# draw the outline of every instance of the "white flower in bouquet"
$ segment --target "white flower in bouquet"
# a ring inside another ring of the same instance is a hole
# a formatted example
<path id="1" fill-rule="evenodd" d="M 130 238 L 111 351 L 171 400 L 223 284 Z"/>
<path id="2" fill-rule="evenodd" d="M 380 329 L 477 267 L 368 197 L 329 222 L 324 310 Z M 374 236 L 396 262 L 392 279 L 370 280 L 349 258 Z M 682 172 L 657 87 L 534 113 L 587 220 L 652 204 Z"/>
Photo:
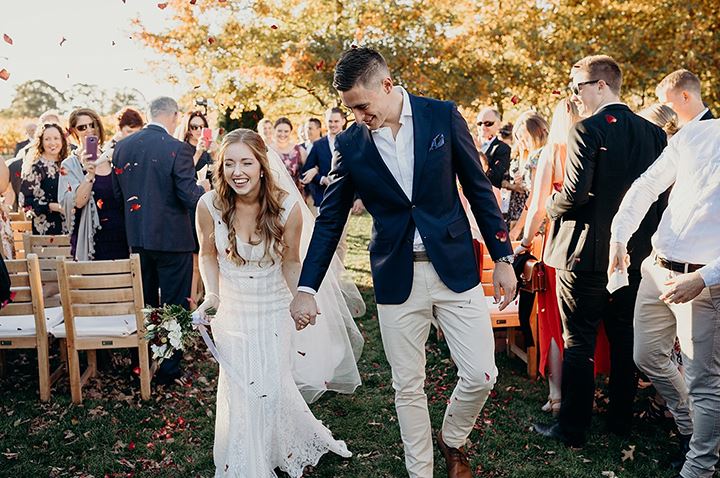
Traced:
<path id="1" fill-rule="evenodd" d="M 153 353 L 153 359 L 165 358 L 165 355 L 167 351 L 167 344 L 164 344 L 160 346 L 154 344 L 150 346 Z"/>

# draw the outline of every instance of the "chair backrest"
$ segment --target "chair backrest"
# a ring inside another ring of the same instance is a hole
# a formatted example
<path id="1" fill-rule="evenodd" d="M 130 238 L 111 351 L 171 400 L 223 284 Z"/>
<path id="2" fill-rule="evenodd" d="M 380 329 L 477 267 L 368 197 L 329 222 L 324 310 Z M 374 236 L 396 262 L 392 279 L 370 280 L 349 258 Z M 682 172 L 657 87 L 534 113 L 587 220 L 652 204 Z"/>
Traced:
<path id="1" fill-rule="evenodd" d="M 23 237 L 23 241 L 25 254 L 31 253 L 36 254 L 39 260 L 42 281 L 45 293 L 45 302 L 47 307 L 56 307 L 60 305 L 60 300 L 57 269 L 57 260 L 61 258 L 72 259 L 70 237 L 69 235 L 34 235 L 26 233 Z"/>
<path id="2" fill-rule="evenodd" d="M 135 315 L 139 337 L 144 335 L 144 303 L 139 255 L 133 253 L 129 259 L 106 261 L 81 261 L 75 262 L 65 259 L 57 261 L 57 273 L 59 282 L 65 321 L 67 325 L 68 339 L 74 341 L 74 317 L 94 316 Z"/>
<path id="3" fill-rule="evenodd" d="M 13 232 L 13 239 L 15 247 L 15 259 L 21 259 L 25 257 L 23 238 L 24 234 L 29 232 L 30 234 L 32 231 L 32 221 L 22 220 L 24 221 L 11 221 L 10 225 Z"/>
<path id="4" fill-rule="evenodd" d="M 0 310 L 0 316 L 25 315 L 34 315 L 37 334 L 47 335 L 45 316 L 45 306 L 42 291 L 42 286 L 39 262 L 37 256 L 29 253 L 28 258 L 4 261 L 9 273 L 11 284 L 11 291 L 14 295 L 13 300 Z"/>
<path id="5" fill-rule="evenodd" d="M 7 215 L 10 221 L 27 221 L 27 217 L 26 217 L 24 212 L 22 211 L 19 211 L 15 212 L 11 212 Z"/>

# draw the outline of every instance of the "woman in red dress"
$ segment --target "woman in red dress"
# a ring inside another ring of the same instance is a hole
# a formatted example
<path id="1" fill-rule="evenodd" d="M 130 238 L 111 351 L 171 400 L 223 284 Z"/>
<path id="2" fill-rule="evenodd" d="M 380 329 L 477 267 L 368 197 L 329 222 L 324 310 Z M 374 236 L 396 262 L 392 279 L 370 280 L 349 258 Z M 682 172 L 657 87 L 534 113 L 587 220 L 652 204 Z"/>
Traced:
<path id="1" fill-rule="evenodd" d="M 539 159 L 528 206 L 522 241 L 515 251 L 516 254 L 531 252 L 533 238 L 539 234 L 544 234 L 544 227 L 546 220 L 545 203 L 552 192 L 561 190 L 564 179 L 568 134 L 571 128 L 580 118 L 577 108 L 569 99 L 562 99 L 556 107 L 553 116 L 547 143 Z M 562 362 L 564 343 L 555 286 L 555 270 L 545 264 L 547 283 L 547 290 L 538 293 L 538 327 L 540 358 L 539 372 L 548 379 L 549 389 L 548 401 L 543 407 L 543 411 L 551 412 L 555 415 L 559 414 L 561 399 Z M 595 358 L 595 373 L 606 373 L 609 368 L 609 356 L 607 340 L 603 330 L 599 330 Z M 540 254 L 542 260 L 542 251 L 535 251 Z"/>

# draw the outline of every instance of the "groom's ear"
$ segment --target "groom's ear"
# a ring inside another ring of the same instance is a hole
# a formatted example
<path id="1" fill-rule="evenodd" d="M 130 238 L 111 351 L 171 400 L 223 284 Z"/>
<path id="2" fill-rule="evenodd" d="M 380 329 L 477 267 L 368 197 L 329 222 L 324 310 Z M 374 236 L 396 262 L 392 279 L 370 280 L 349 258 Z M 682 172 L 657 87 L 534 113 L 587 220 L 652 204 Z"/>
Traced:
<path id="1" fill-rule="evenodd" d="M 386 94 L 390 94 L 394 87 L 392 79 L 389 77 L 385 77 L 382 81 L 382 85 L 383 89 Z"/>

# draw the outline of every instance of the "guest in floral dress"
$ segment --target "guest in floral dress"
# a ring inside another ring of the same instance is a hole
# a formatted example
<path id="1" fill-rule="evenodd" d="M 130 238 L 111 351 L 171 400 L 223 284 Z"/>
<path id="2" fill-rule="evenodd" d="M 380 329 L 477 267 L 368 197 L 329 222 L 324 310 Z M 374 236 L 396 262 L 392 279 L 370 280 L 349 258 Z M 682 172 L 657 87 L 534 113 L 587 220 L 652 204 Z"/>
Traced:
<path id="1" fill-rule="evenodd" d="M 303 193 L 303 186 L 300 180 L 300 171 L 305 162 L 307 154 L 302 147 L 291 140 L 291 134 L 293 130 L 293 126 L 289 119 L 285 117 L 281 117 L 275 123 L 274 129 L 275 131 L 275 141 L 271 146 L 280 157 L 299 190 Z"/>
<path id="2" fill-rule="evenodd" d="M 67 233 L 63 217 L 62 207 L 58 201 L 58 184 L 60 173 L 60 162 L 68 155 L 68 145 L 64 130 L 59 124 L 50 123 L 40 126 L 33 147 L 33 155 L 30 170 L 22 179 L 19 201 L 20 206 L 32 220 L 32 230 L 34 235 L 55 235 Z"/>

